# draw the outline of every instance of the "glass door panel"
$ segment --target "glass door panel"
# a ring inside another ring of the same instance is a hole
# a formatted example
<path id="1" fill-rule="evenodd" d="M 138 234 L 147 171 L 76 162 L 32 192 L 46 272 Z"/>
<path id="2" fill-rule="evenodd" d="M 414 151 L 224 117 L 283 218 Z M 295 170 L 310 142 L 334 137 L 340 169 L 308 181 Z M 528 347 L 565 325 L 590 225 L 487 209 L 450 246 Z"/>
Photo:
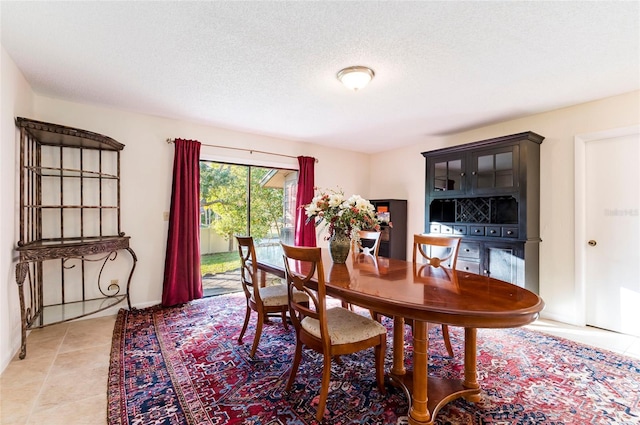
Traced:
<path id="1" fill-rule="evenodd" d="M 516 185 L 517 168 L 514 164 L 514 160 L 518 152 L 518 146 L 512 146 L 496 150 L 484 151 L 480 153 L 474 154 L 472 159 L 474 168 L 472 172 L 473 176 L 473 189 L 474 193 L 492 192 L 498 189 L 503 189 L 507 191 L 513 190 Z"/>
<path id="2" fill-rule="evenodd" d="M 293 243 L 293 225 L 295 218 L 295 201 L 297 178 L 297 171 L 264 167 L 201 161 L 200 165 L 201 229 L 200 235 L 201 257 L 201 267 L 205 295 L 213 295 L 241 290 L 238 277 L 240 262 L 234 235 L 252 235 L 256 245 L 279 244 L 281 236 L 286 243 Z"/>
<path id="3" fill-rule="evenodd" d="M 436 192 L 449 191 L 459 191 L 462 189 L 463 161 L 460 159 L 455 159 L 451 160 L 446 160 L 434 163 L 434 187 L 431 189 Z"/>

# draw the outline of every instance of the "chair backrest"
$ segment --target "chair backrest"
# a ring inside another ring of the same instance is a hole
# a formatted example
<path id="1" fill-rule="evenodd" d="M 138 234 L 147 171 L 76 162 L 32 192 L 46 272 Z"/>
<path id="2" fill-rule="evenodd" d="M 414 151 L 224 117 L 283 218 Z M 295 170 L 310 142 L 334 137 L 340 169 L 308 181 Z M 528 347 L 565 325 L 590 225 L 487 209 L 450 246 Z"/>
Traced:
<path id="1" fill-rule="evenodd" d="M 238 244 L 238 250 L 241 261 L 241 283 L 246 296 L 249 298 L 253 293 L 256 303 L 261 303 L 258 286 L 258 280 L 255 248 L 253 238 L 249 236 L 235 236 Z"/>
<path id="2" fill-rule="evenodd" d="M 305 317 L 310 317 L 319 320 L 322 339 L 329 342 L 326 318 L 326 299 L 325 274 L 322 259 L 321 247 L 296 247 L 282 244 L 283 254 L 287 284 L 288 296 L 291 319 L 296 329 L 300 329 L 300 321 Z M 306 293 L 310 302 L 305 304 L 296 301 L 293 296 L 294 290 Z M 312 283 L 313 275 L 317 276 L 317 285 Z"/>
<path id="3" fill-rule="evenodd" d="M 381 232 L 373 231 L 360 230 L 358 233 L 358 238 L 354 238 L 354 245 L 353 249 L 354 253 L 361 253 L 371 255 L 377 257 L 379 253 L 380 243 L 381 239 Z M 364 240 L 369 241 L 366 246 L 361 242 Z"/>
<path id="4" fill-rule="evenodd" d="M 413 263 L 416 263 L 418 259 L 417 256 L 418 253 L 426 260 L 428 264 L 434 267 L 448 267 L 452 269 L 456 268 L 459 247 L 461 239 L 460 237 L 453 237 L 414 234 L 413 251 Z"/>

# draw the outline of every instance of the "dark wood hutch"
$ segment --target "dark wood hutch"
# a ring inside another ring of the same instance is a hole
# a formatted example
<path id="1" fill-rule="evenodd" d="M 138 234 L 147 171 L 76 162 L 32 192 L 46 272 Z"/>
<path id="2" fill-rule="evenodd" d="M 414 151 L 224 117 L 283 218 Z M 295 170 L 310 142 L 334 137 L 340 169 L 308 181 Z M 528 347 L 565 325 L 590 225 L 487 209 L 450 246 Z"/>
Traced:
<path id="1" fill-rule="evenodd" d="M 426 160 L 425 231 L 432 234 L 455 235 L 462 237 L 457 268 L 513 283 L 537 293 L 539 288 L 539 227 L 540 145 L 545 138 L 533 132 L 525 132 L 422 153 Z"/>
<path id="2" fill-rule="evenodd" d="M 20 185 L 19 200 L 20 232 L 16 250 L 19 256 L 16 268 L 16 281 L 18 285 L 22 327 L 21 360 L 26 356 L 26 330 L 67 321 L 104 310 L 125 300 L 131 310 L 129 291 L 137 257 L 129 245 L 130 238 L 121 231 L 120 208 L 120 154 L 125 146 L 106 136 L 84 130 L 18 117 L 15 122 L 20 132 Z M 105 281 L 105 267 L 113 262 L 124 267 L 110 274 L 111 280 Z M 117 255 L 122 249 L 131 255 L 130 261 Z"/>

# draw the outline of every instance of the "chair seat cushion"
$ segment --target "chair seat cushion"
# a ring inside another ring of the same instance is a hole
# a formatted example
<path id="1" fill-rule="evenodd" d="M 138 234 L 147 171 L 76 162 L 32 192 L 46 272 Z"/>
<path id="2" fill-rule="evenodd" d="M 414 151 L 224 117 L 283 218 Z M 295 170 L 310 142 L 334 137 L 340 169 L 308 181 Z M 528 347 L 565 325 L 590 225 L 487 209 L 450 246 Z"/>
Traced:
<path id="1" fill-rule="evenodd" d="M 283 284 L 278 284 L 276 285 L 271 285 L 259 288 L 260 296 L 264 306 L 288 306 L 287 286 Z M 304 293 L 295 291 L 294 294 L 294 299 L 298 302 L 303 302 L 308 301 L 308 296 Z"/>
<path id="2" fill-rule="evenodd" d="M 330 336 L 332 345 L 346 344 L 365 340 L 374 336 L 382 334 L 386 334 L 387 330 L 383 325 L 376 321 L 343 308 L 339 307 L 335 307 L 326 311 L 328 331 Z M 320 330 L 319 321 L 309 317 L 305 317 L 301 322 L 302 328 L 309 333 L 320 339 Z"/>

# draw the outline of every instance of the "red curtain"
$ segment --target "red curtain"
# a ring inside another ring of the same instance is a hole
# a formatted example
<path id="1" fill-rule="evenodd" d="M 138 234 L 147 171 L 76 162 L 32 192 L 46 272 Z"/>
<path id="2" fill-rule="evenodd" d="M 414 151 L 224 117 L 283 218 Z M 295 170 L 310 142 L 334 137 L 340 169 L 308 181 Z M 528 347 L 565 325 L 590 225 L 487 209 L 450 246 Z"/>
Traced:
<path id="1" fill-rule="evenodd" d="M 165 261 L 165 267 L 162 300 L 162 306 L 172 306 L 188 302 L 194 299 L 202 298 L 203 294 L 200 265 L 200 220 L 199 199 L 200 195 L 199 160 L 201 143 L 193 140 L 176 139 L 173 169 L 173 180 L 168 238 Z"/>
<path id="2" fill-rule="evenodd" d="M 315 158 L 312 157 L 298 156 L 299 169 L 296 202 L 295 240 L 295 246 L 316 247 L 316 234 L 315 225 L 313 221 L 306 224 L 306 215 L 303 206 L 311 202 L 314 195 L 314 172 Z"/>

